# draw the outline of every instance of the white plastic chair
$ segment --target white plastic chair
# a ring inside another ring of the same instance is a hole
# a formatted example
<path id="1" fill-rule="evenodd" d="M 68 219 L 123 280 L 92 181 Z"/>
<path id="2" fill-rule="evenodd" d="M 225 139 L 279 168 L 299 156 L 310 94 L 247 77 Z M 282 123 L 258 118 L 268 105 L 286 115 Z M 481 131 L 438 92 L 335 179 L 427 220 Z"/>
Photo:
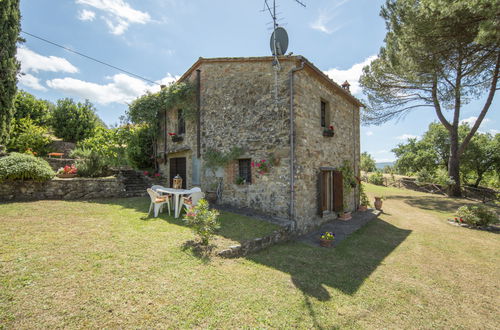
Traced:
<path id="1" fill-rule="evenodd" d="M 151 202 L 150 207 L 148 212 L 148 216 L 149 216 L 154 207 L 154 215 L 156 218 L 163 207 L 164 204 L 167 204 L 169 216 L 170 214 L 170 205 L 169 201 L 171 197 L 167 195 L 163 196 L 159 195 L 159 193 L 148 187 L 147 191 L 151 199 Z"/>
<path id="2" fill-rule="evenodd" d="M 201 192 L 194 192 L 188 196 L 183 198 L 183 206 L 187 209 L 188 209 L 193 206 L 195 206 L 197 205 L 199 200 L 205 197 L 205 195 L 204 193 L 200 191 Z"/>
<path id="3" fill-rule="evenodd" d="M 194 187 L 190 189 L 192 192 L 201 192 L 202 191 L 200 187 Z"/>

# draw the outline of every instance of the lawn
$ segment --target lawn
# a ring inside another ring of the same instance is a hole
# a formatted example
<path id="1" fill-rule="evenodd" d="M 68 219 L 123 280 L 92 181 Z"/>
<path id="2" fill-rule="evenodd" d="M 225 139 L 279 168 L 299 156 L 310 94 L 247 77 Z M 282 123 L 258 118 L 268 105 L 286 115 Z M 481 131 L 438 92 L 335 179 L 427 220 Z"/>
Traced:
<path id="1" fill-rule="evenodd" d="M 348 328 L 495 328 L 500 322 L 500 240 L 497 234 L 450 226 L 445 220 L 461 201 L 405 190 L 367 185 L 368 195 L 385 194 L 384 214 L 333 249 L 320 249 L 293 242 L 282 244 L 241 259 L 200 258 L 182 247 L 195 236 L 181 221 L 170 217 L 146 218 L 148 200 L 137 198 L 84 202 L 52 201 L 0 204 L 0 328 L 70 327 L 135 327 L 208 327 L 243 328 L 247 327 Z M 225 214 L 221 233 L 216 241 L 218 245 L 255 237 L 271 231 L 273 227 L 256 220 Z"/>

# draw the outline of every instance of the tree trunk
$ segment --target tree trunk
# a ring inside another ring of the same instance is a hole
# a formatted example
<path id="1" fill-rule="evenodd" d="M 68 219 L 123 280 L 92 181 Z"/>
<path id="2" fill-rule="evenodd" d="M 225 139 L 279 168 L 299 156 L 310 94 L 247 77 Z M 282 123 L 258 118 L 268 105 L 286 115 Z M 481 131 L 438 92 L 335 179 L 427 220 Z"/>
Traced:
<path id="1" fill-rule="evenodd" d="M 460 166 L 458 150 L 459 148 L 458 134 L 458 130 L 457 126 L 454 126 L 451 131 L 450 134 L 451 141 L 450 146 L 450 156 L 448 164 L 448 175 L 452 178 L 454 182 L 449 186 L 448 191 L 448 195 L 456 197 L 461 197 L 460 176 Z"/>
<path id="2" fill-rule="evenodd" d="M 483 173 L 479 174 L 478 172 L 478 176 L 473 186 L 476 188 L 478 188 L 479 185 L 483 178 Z"/>

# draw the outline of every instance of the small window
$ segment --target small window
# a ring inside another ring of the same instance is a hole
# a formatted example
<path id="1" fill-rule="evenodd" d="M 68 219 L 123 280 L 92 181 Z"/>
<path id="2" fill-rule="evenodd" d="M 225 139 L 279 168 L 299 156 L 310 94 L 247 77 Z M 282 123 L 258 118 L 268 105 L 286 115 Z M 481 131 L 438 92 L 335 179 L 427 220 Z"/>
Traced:
<path id="1" fill-rule="evenodd" d="M 244 181 L 245 179 L 245 183 L 251 183 L 251 159 L 242 159 L 238 160 L 238 162 L 239 167 L 238 171 L 239 177 L 241 177 Z"/>
<path id="2" fill-rule="evenodd" d="M 326 102 L 322 101 L 321 102 L 321 127 L 326 128 L 327 116 L 327 106 Z"/>
<path id="3" fill-rule="evenodd" d="M 185 123 L 184 112 L 182 109 L 178 109 L 178 115 L 177 119 L 178 125 L 177 134 L 180 135 L 184 134 L 185 132 Z"/>

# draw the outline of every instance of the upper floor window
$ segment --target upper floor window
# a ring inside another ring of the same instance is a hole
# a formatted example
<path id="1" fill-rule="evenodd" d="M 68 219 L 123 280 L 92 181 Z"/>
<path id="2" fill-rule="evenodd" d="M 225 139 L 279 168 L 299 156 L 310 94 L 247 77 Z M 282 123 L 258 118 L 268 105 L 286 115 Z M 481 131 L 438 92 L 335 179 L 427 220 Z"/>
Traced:
<path id="1" fill-rule="evenodd" d="M 327 104 L 326 102 L 322 100 L 321 103 L 321 109 L 320 107 L 321 115 L 321 127 L 326 128 L 327 126 Z"/>
<path id="2" fill-rule="evenodd" d="M 184 134 L 186 130 L 185 127 L 185 123 L 184 112 L 182 109 L 178 109 L 177 115 L 177 134 L 180 135 Z"/>

